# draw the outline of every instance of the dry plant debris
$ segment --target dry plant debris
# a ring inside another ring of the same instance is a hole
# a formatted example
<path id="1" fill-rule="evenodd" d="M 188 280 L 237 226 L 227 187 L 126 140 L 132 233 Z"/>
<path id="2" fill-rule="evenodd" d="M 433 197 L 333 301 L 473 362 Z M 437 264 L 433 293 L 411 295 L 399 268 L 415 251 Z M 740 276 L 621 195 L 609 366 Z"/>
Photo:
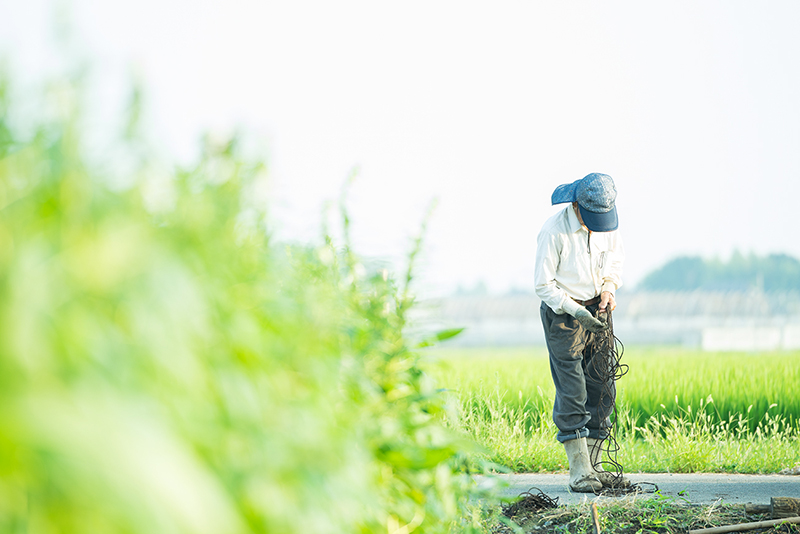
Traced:
<path id="1" fill-rule="evenodd" d="M 503 508 L 503 515 L 508 518 L 540 512 L 558 507 L 558 498 L 553 499 L 538 488 L 533 488 L 521 494 L 519 500 Z"/>
<path id="2" fill-rule="evenodd" d="M 527 504 L 515 509 L 510 506 L 504 508 L 504 517 L 496 516 L 488 530 L 494 534 L 593 533 L 594 529 L 591 510 L 592 502 L 598 507 L 602 532 L 606 534 L 642 534 L 649 533 L 684 534 L 689 530 L 765 520 L 769 518 L 768 514 L 747 514 L 743 505 L 732 505 L 719 501 L 709 505 L 692 505 L 685 499 L 669 497 L 656 492 L 655 496 L 644 497 L 635 495 L 615 500 L 599 499 L 580 504 L 537 510 Z M 762 529 L 754 532 L 761 534 L 800 534 L 800 525 L 783 525 L 777 528 Z M 518 502 L 532 499 L 526 496 Z"/>
<path id="3" fill-rule="evenodd" d="M 791 468 L 787 468 L 780 471 L 779 474 L 784 475 L 800 475 L 800 464 L 796 464 L 795 466 Z"/>

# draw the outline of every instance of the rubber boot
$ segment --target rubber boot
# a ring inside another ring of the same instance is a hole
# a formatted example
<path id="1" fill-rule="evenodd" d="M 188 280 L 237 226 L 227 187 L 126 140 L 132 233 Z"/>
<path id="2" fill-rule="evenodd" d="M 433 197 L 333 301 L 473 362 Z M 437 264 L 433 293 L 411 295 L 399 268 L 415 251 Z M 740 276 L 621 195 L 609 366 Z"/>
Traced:
<path id="1" fill-rule="evenodd" d="M 569 440 L 563 443 L 568 457 L 570 474 L 569 481 L 569 487 L 571 491 L 583 493 L 595 492 L 601 490 L 603 486 L 602 482 L 596 477 L 591 465 L 586 438 L 578 438 L 580 439 Z"/>
<path id="2" fill-rule="evenodd" d="M 595 476 L 600 480 L 604 487 L 617 488 L 628 488 L 631 484 L 628 478 L 617 474 L 617 473 L 605 471 L 602 465 L 602 448 L 603 440 L 592 438 L 586 438 L 590 457 L 590 461 L 594 471 Z"/>

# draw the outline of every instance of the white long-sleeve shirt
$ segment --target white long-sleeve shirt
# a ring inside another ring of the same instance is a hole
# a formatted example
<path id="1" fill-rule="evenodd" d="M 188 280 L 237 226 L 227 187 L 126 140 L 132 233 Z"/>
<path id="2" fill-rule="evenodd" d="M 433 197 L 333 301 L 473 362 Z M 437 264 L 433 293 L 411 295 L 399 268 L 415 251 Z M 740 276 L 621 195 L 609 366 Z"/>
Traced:
<path id="1" fill-rule="evenodd" d="M 624 250 L 621 236 L 617 230 L 609 232 L 590 232 L 580 224 L 571 204 L 547 220 L 538 235 L 534 281 L 536 294 L 557 314 L 569 313 L 574 316 L 581 306 L 572 298 L 584 301 L 596 297 L 603 291 L 615 292 L 622 284 L 621 276 L 624 259 Z"/>

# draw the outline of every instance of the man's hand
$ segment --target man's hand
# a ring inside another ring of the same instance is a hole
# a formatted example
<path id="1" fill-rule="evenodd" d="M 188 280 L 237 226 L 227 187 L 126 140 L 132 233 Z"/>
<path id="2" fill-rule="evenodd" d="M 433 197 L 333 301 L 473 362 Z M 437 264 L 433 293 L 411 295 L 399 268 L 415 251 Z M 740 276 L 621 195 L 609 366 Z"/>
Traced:
<path id="1" fill-rule="evenodd" d="M 600 313 L 604 313 L 609 312 L 614 310 L 616 306 L 614 295 L 610 291 L 605 291 L 601 293 L 601 298 L 600 303 L 598 308 Z"/>
<path id="2" fill-rule="evenodd" d="M 586 308 L 581 307 L 576 313 L 575 317 L 583 327 L 591 332 L 596 333 L 602 332 L 608 328 L 607 323 L 604 323 L 595 318 Z"/>

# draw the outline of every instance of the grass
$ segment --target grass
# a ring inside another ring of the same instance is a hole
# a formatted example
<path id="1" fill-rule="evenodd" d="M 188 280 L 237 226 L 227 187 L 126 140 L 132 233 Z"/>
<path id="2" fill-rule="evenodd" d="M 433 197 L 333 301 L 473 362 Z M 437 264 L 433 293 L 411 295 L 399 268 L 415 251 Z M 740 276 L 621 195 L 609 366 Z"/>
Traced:
<path id="1" fill-rule="evenodd" d="M 618 383 L 618 438 L 621 448 L 618 459 L 629 472 L 714 472 L 771 473 L 795 465 L 800 459 L 800 400 L 795 392 L 800 379 L 800 352 L 756 354 L 730 353 L 705 353 L 683 349 L 629 348 L 622 357 L 630 371 Z M 527 349 L 439 349 L 430 353 L 429 371 L 450 393 L 458 417 L 449 419 L 449 424 L 471 435 L 487 449 L 486 458 L 517 472 L 559 471 L 567 467 L 565 453 L 555 439 L 556 430 L 550 417 L 554 392 L 545 348 Z"/>

